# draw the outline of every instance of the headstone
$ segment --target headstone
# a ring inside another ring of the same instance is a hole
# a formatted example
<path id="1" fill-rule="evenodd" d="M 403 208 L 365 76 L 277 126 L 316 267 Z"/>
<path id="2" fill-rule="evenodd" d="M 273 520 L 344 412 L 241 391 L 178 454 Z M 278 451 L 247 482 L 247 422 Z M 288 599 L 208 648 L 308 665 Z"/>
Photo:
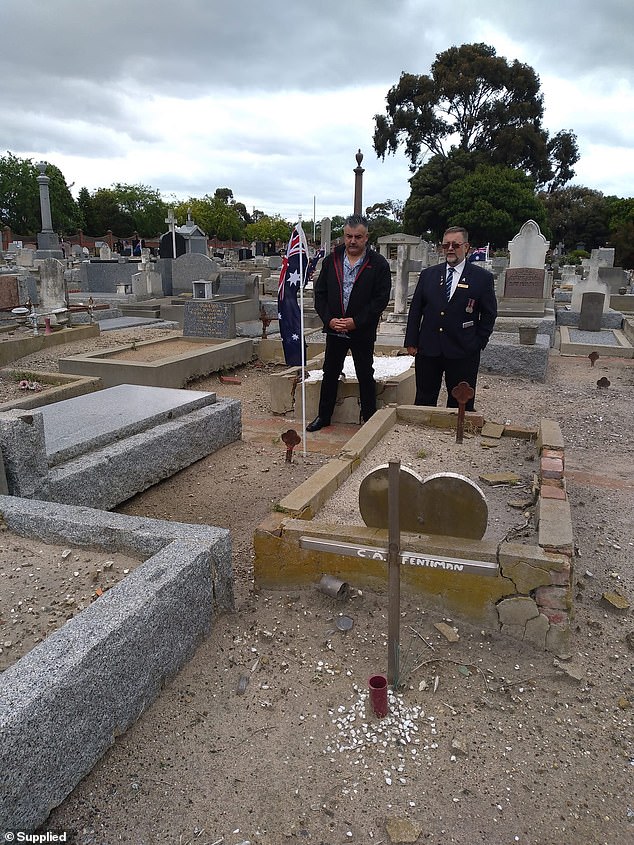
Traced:
<path id="1" fill-rule="evenodd" d="M 600 247 L 596 250 L 599 267 L 614 267 L 615 253 L 615 248 L 609 247 Z M 592 250 L 591 256 L 596 252 Z"/>
<path id="2" fill-rule="evenodd" d="M 531 268 L 540 270 L 544 269 L 546 253 L 550 244 L 541 233 L 539 226 L 535 221 L 529 220 L 523 224 L 518 233 L 508 244 L 510 256 L 509 268 Z"/>
<path id="3" fill-rule="evenodd" d="M 162 235 L 159 242 L 159 256 L 162 258 L 177 258 L 186 254 L 186 241 L 182 234 L 174 232 L 174 234 L 168 233 Z M 175 247 L 175 256 L 174 253 L 174 245 Z"/>
<path id="4" fill-rule="evenodd" d="M 17 274 L 6 274 L 4 273 L 0 275 L 0 311 L 9 310 L 20 306 L 20 302 L 18 284 L 18 278 Z"/>
<path id="5" fill-rule="evenodd" d="M 561 287 L 571 287 L 579 281 L 579 277 L 576 272 L 576 265 L 563 265 L 561 273 L 561 278 L 560 283 Z"/>
<path id="6" fill-rule="evenodd" d="M 601 331 L 605 297 L 603 293 L 596 291 L 587 291 L 582 296 L 582 301 L 579 322 L 579 330 L 584 331 Z"/>
<path id="7" fill-rule="evenodd" d="M 401 530 L 412 532 L 481 540 L 486 531 L 488 518 L 488 506 L 483 492 L 473 481 L 461 475 L 453 473 L 440 473 L 430 476 L 424 480 L 413 470 L 402 466 L 399 476 L 399 517 Z M 359 503 L 361 515 L 367 526 L 375 528 L 388 528 L 388 464 L 383 464 L 372 471 L 362 480 L 359 490 Z"/>
<path id="8" fill-rule="evenodd" d="M 39 263 L 40 277 L 40 309 L 44 312 L 49 312 L 66 306 L 66 301 L 64 279 L 64 266 L 61 261 L 54 258 L 46 258 Z"/>
<path id="9" fill-rule="evenodd" d="M 324 252 L 325 256 L 329 254 L 331 250 L 331 219 L 326 217 L 321 220 L 320 239 L 320 245 Z"/>
<path id="10" fill-rule="evenodd" d="M 366 475 L 360 484 L 359 493 L 359 504 L 361 516 L 367 526 L 377 528 L 388 528 L 388 463 L 376 468 Z M 422 486 L 422 477 L 407 467 L 401 466 L 399 477 L 399 518 L 401 530 L 419 534 L 421 530 L 419 519 L 420 511 L 419 499 Z"/>
<path id="11" fill-rule="evenodd" d="M 464 476 L 453 473 L 439 473 L 427 477 L 423 482 L 419 500 L 421 509 L 420 532 L 480 540 L 485 535 L 488 519 L 488 506 L 483 492 L 474 482 Z"/>
<path id="12" fill-rule="evenodd" d="M 588 292 L 595 292 L 600 293 L 603 297 L 603 313 L 607 313 L 609 306 L 610 291 L 607 284 L 599 279 L 599 259 L 598 250 L 593 252 L 592 256 L 589 263 L 589 270 L 587 278 L 580 280 L 573 288 L 570 309 L 573 313 L 580 314 L 583 300 L 584 294 Z"/>
<path id="13" fill-rule="evenodd" d="M 206 337 L 234 339 L 236 335 L 236 327 L 234 304 L 220 301 L 200 300 L 186 302 L 184 308 L 183 336 L 196 337 Z"/>
<path id="14" fill-rule="evenodd" d="M 503 290 L 498 291 L 500 316 L 543 315 L 545 310 L 545 300 L 550 297 L 550 282 L 545 270 L 545 258 L 549 243 L 542 234 L 537 223 L 531 219 L 523 224 L 518 233 L 508 244 L 510 257 L 508 267 L 503 275 L 496 278 L 496 287 L 502 284 L 501 279 L 504 279 Z"/>
<path id="15" fill-rule="evenodd" d="M 217 294 L 222 295 L 241 296 L 253 299 L 259 297 L 259 289 L 257 277 L 244 271 L 238 270 L 224 270 L 220 272 Z"/>
<path id="16" fill-rule="evenodd" d="M 110 246 L 104 243 L 99 250 L 99 256 L 100 260 L 111 260 L 112 256 L 112 252 Z"/>
<path id="17" fill-rule="evenodd" d="M 174 294 L 191 293 L 193 281 L 210 281 L 214 279 L 220 269 L 219 265 L 212 259 L 199 253 L 187 253 L 179 256 L 172 264 L 172 288 Z"/>
<path id="18" fill-rule="evenodd" d="M 16 256 L 15 262 L 18 267 L 33 267 L 34 265 L 35 250 L 24 248 L 19 251 Z"/>

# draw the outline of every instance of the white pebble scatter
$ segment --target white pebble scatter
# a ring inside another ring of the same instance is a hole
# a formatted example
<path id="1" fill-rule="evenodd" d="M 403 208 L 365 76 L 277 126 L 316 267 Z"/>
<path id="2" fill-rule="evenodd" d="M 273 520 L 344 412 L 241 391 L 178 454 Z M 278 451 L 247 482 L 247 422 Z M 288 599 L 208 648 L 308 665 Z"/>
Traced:
<path id="1" fill-rule="evenodd" d="M 341 705 L 330 711 L 335 734 L 328 738 L 324 754 L 345 753 L 354 765 L 361 765 L 366 769 L 380 758 L 384 765 L 388 762 L 385 755 L 397 756 L 397 762 L 389 768 L 381 768 L 383 778 L 388 787 L 394 783 L 406 785 L 405 765 L 408 758 L 415 761 L 421 747 L 428 751 L 427 742 L 422 747 L 419 732 L 421 727 L 435 730 L 435 717 L 426 715 L 420 705 L 409 706 L 405 703 L 401 694 L 388 690 L 388 714 L 382 718 L 376 717 L 372 710 L 368 691 L 355 687 L 357 696 L 351 705 L 347 707 Z"/>

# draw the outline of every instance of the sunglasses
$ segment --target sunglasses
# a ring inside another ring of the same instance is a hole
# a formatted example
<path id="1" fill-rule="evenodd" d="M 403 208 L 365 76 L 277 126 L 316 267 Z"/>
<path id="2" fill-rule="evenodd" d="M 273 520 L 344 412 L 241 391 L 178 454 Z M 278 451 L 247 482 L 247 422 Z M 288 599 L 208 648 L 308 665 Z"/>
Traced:
<path id="1" fill-rule="evenodd" d="M 458 242 L 453 241 L 449 242 L 441 243 L 441 248 L 446 251 L 453 247 L 454 250 L 467 245 L 466 242 Z"/>

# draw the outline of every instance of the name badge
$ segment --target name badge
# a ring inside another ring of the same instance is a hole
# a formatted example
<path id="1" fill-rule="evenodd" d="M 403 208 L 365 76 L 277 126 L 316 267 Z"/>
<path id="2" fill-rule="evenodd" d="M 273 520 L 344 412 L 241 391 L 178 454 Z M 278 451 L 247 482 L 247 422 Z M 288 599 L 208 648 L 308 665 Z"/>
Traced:
<path id="1" fill-rule="evenodd" d="M 470 285 L 462 283 L 458 283 L 457 287 L 459 288 L 468 289 Z"/>
<path id="2" fill-rule="evenodd" d="M 466 329 L 466 328 L 473 327 L 474 325 L 474 321 L 466 321 L 468 322 L 463 322 L 462 327 Z"/>

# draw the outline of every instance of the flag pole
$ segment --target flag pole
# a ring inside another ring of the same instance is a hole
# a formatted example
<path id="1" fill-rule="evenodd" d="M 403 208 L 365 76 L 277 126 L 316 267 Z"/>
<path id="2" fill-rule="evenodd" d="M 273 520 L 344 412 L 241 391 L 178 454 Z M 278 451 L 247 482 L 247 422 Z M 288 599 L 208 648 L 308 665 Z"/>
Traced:
<path id="1" fill-rule="evenodd" d="M 299 221 L 297 225 L 301 231 L 298 231 L 299 241 L 299 263 L 300 285 L 300 335 L 301 357 L 302 416 L 302 430 L 303 455 L 305 459 L 307 454 L 306 445 L 306 434 L 305 389 L 305 354 L 304 331 L 304 300 L 303 296 L 304 284 L 303 261 L 303 248 L 304 240 L 303 235 L 302 218 L 301 213 L 298 217 Z"/>

